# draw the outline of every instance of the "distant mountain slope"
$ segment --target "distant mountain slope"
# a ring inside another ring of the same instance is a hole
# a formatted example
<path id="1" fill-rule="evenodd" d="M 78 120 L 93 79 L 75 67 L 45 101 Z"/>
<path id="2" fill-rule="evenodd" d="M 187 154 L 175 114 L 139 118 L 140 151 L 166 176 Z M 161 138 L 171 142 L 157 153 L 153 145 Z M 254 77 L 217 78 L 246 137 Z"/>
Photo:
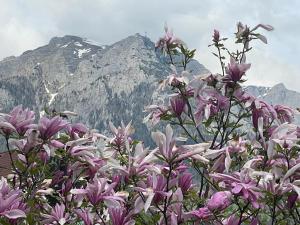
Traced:
<path id="1" fill-rule="evenodd" d="M 128 37 L 110 46 L 100 45 L 85 39 L 75 36 L 53 37 L 48 44 L 37 49 L 27 51 L 18 57 L 10 56 L 0 62 L 0 109 L 7 112 L 14 106 L 22 104 L 26 107 L 33 108 L 38 115 L 43 113 L 44 107 L 63 111 L 68 110 L 77 112 L 79 116 L 73 119 L 84 123 L 103 132 L 108 126 L 108 121 L 113 121 L 118 125 L 121 121 L 128 122 L 132 120 L 136 131 L 136 138 L 146 140 L 146 144 L 150 142 L 150 136 L 146 127 L 142 122 L 144 115 L 143 110 L 146 105 L 150 104 L 156 93 L 156 89 L 159 81 L 168 75 L 171 70 L 165 58 L 159 51 L 155 51 L 154 44 L 151 40 L 143 36 L 137 34 Z M 272 104 L 285 104 L 292 107 L 300 106 L 300 93 L 286 89 L 282 83 L 271 88 L 251 86 L 245 88 L 254 95 L 263 99 Z M 202 65 L 194 59 L 187 68 L 192 74 L 204 74 L 210 72 Z"/>
<path id="2" fill-rule="evenodd" d="M 6 111 L 19 104 L 32 108 L 38 113 L 42 114 L 45 106 L 59 110 L 70 110 L 76 112 L 80 115 L 74 119 L 102 131 L 106 128 L 110 120 L 116 123 L 133 121 L 136 131 L 137 138 L 149 137 L 146 127 L 142 122 L 144 106 L 149 104 L 159 81 L 169 74 L 170 68 L 165 58 L 159 51 L 155 51 L 154 44 L 151 40 L 138 34 L 128 37 L 110 46 L 98 46 L 82 38 L 74 36 L 68 36 L 52 38 L 49 44 L 33 50 L 27 51 L 18 57 L 9 57 L 0 62 L 0 108 Z M 208 73 L 207 69 L 196 61 L 192 61 L 188 68 L 193 74 L 199 74 Z"/>

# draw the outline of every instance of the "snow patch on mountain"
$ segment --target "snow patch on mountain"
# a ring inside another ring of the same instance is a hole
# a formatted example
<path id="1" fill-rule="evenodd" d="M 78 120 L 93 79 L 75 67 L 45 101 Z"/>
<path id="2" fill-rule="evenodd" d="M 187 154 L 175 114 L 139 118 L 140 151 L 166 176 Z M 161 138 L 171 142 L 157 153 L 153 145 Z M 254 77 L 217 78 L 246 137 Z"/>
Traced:
<path id="1" fill-rule="evenodd" d="M 52 104 L 55 98 L 58 93 L 52 93 L 54 94 L 50 94 L 50 99 L 48 103 L 49 106 Z"/>
<path id="2" fill-rule="evenodd" d="M 68 45 L 72 42 L 68 42 L 68 43 L 60 47 L 60 48 L 64 48 L 68 47 Z"/>
<path id="3" fill-rule="evenodd" d="M 88 44 L 97 46 L 101 46 L 101 44 L 99 42 L 86 38 L 81 39 L 84 40 L 82 41 Z"/>
<path id="4" fill-rule="evenodd" d="M 81 58 L 82 58 L 82 55 L 90 52 L 92 50 L 89 48 L 87 49 L 78 49 L 78 57 Z"/>
<path id="5" fill-rule="evenodd" d="M 76 42 L 73 44 L 79 47 L 83 47 L 83 46 L 80 42 Z"/>
<path id="6" fill-rule="evenodd" d="M 49 89 L 48 88 L 44 82 L 44 85 L 46 92 L 50 97 L 50 100 L 48 102 L 48 106 L 50 106 L 54 101 L 54 100 L 58 93 L 51 93 Z M 59 88 L 59 89 L 63 88 L 63 86 Z"/>

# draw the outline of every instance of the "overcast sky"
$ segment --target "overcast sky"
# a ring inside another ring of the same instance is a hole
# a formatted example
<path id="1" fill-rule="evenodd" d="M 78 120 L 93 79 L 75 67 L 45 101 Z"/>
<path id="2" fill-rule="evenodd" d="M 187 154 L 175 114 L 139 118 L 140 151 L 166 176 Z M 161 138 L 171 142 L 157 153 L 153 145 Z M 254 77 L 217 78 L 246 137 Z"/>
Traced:
<path id="1" fill-rule="evenodd" d="M 210 42 L 213 29 L 218 29 L 223 36 L 232 37 L 238 20 L 251 26 L 261 23 L 271 24 L 276 29 L 272 32 L 265 33 L 270 44 L 256 43 L 255 50 L 248 59 L 253 65 L 247 76 L 248 84 L 270 86 L 282 81 L 288 88 L 300 91 L 300 81 L 299 77 L 300 65 L 300 48 L 299 44 L 300 38 L 300 0 L 191 0 L 46 0 L 0 0 L 0 58 L 12 55 L 19 55 L 23 52 L 47 44 L 52 37 L 70 34 L 92 39 L 102 44 L 109 44 L 136 33 L 145 34 L 154 41 L 163 34 L 163 28 L 165 21 L 173 29 L 175 34 L 186 42 L 190 48 L 197 48 L 197 59 L 212 72 L 218 72 L 217 62 L 207 46 Z"/>

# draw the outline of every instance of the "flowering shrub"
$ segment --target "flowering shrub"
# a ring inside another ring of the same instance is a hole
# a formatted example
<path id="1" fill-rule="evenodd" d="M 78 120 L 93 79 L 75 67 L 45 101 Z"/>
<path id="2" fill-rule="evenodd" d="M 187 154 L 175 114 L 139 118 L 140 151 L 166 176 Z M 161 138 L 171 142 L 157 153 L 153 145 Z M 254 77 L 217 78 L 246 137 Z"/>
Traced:
<path id="1" fill-rule="evenodd" d="M 243 91 L 242 84 L 251 65 L 246 62 L 246 54 L 251 50 L 250 43 L 257 39 L 267 44 L 267 39 L 256 31 L 261 28 L 270 31 L 273 27 L 260 24 L 252 29 L 238 22 L 235 35 L 237 44 L 242 46 L 241 50 L 231 51 L 225 47 L 226 38 L 222 38 L 218 30 L 214 31 L 211 47 L 216 49 L 215 55 L 220 63 L 221 73 L 191 77 L 186 70 L 187 65 L 194 56 L 195 50 L 191 50 L 166 27 L 166 35 L 157 42 L 156 47 L 164 52 L 173 68 L 184 67 L 181 75 L 175 72 L 161 82 L 161 88 L 167 88 L 172 92 L 167 105 L 154 105 L 147 107 L 149 114 L 144 120 L 155 124 L 166 120 L 168 124 L 163 132 L 152 132 L 152 138 L 157 147 L 149 149 L 142 142 L 131 138 L 134 130 L 130 123 L 116 127 L 110 122 L 111 137 L 107 137 L 78 123 L 73 124 L 57 115 L 42 117 L 36 125 L 33 111 L 18 106 L 9 113 L 0 115 L 0 131 L 6 141 L 6 147 L 11 156 L 14 150 L 19 158 L 12 162 L 12 173 L 6 178 L 0 179 L 0 224 L 78 224 L 91 225 L 95 224 L 108 225 L 155 224 L 167 225 L 192 224 L 221 224 L 228 225 L 251 224 L 300 224 L 300 202 L 300 128 L 292 124 L 294 112 L 291 108 L 279 105 L 272 106 Z M 64 118 L 72 112 L 63 112 Z M 105 147 L 101 147 L 101 142 L 105 142 Z M 180 130 L 181 135 L 175 135 Z"/>

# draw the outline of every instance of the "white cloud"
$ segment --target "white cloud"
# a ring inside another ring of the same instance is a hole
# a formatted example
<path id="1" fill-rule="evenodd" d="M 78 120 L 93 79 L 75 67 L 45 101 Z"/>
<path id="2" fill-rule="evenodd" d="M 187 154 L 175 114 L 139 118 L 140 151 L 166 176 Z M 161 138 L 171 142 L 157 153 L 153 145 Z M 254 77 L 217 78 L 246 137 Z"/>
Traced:
<path id="1" fill-rule="evenodd" d="M 45 44 L 54 36 L 61 36 L 67 34 L 71 34 L 90 38 L 102 44 L 110 44 L 137 32 L 145 34 L 154 40 L 162 34 L 164 21 L 174 28 L 175 33 L 186 41 L 190 47 L 198 49 L 197 59 L 214 72 L 217 65 L 207 46 L 210 41 L 213 28 L 219 29 L 224 36 L 230 36 L 234 31 L 236 22 L 240 20 L 250 25 L 254 25 L 261 22 L 270 24 L 275 27 L 275 31 L 267 34 L 270 45 L 257 44 L 258 51 L 248 58 L 253 64 L 249 76 L 249 83 L 253 83 L 265 85 L 271 85 L 282 81 L 291 89 L 299 90 L 300 82 L 298 78 L 300 51 L 300 47 L 298 43 L 300 14 L 299 9 L 300 1 L 296 0 L 287 1 L 279 0 L 254 0 L 250 1 L 232 0 L 167 0 L 163 1 L 159 0 L 84 0 L 22 0 L 10 1 L 0 0 L 0 38 L 1 48 L 0 57 L 20 54 L 24 51 Z"/>

